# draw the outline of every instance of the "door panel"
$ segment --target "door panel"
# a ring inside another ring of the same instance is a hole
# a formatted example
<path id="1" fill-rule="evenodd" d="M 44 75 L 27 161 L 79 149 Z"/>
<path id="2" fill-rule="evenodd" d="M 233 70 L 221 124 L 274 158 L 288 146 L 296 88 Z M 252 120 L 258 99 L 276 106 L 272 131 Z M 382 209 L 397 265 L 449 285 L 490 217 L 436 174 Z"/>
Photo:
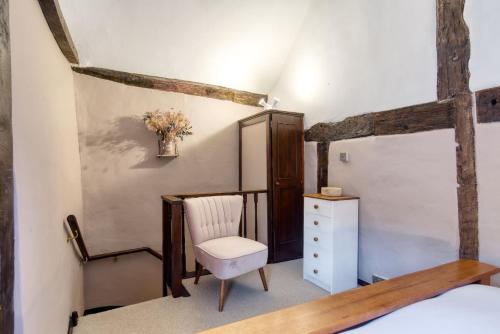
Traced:
<path id="1" fill-rule="evenodd" d="M 297 150 L 299 137 L 297 138 L 296 124 L 292 124 L 278 123 L 276 132 L 277 134 L 277 160 L 277 177 L 282 180 L 288 179 L 298 178 L 298 167 Z"/>
<path id="2" fill-rule="evenodd" d="M 268 189 L 268 163 L 267 134 L 269 131 L 267 118 L 264 118 L 262 121 L 249 125 L 240 128 L 240 190 L 253 190 Z M 268 245 L 268 209 L 267 204 L 268 194 L 261 194 L 259 197 L 257 216 L 258 220 L 258 241 Z M 256 237 L 254 233 L 255 227 L 254 201 L 253 196 L 249 196 L 247 204 L 247 220 L 248 224 L 247 229 L 251 232 L 248 236 L 253 239 Z"/>
<path id="3" fill-rule="evenodd" d="M 302 257 L 303 223 L 303 128 L 302 117 L 280 114 L 272 114 L 272 144 L 273 194 L 273 221 L 275 262 L 284 261 Z"/>

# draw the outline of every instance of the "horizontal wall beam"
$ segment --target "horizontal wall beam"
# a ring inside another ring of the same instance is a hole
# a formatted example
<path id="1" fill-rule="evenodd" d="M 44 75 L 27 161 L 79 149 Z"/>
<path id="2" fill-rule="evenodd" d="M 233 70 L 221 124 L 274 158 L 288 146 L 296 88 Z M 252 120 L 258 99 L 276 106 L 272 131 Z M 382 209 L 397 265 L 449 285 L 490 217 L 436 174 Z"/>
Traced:
<path id="1" fill-rule="evenodd" d="M 326 142 L 357 138 L 371 136 L 404 134 L 443 129 L 454 128 L 455 124 L 455 104 L 452 100 L 448 100 L 441 103 L 435 102 L 395 109 L 387 111 L 370 113 L 349 117 L 342 121 L 331 123 L 320 123 L 316 124 L 306 131 L 305 140 L 309 141 Z"/>
<path id="2" fill-rule="evenodd" d="M 218 86 L 188 81 L 151 76 L 92 67 L 78 67 L 74 66 L 72 70 L 78 73 L 116 82 L 136 87 L 154 89 L 169 92 L 174 92 L 229 101 L 240 104 L 254 106 L 259 106 L 259 101 L 263 98 L 267 101 L 267 95 L 254 93 Z"/>
<path id="3" fill-rule="evenodd" d="M 39 3 L 44 16 L 51 31 L 59 47 L 64 55 L 70 63 L 75 64 L 79 63 L 78 55 L 64 18 L 62 14 L 57 0 L 38 0 Z"/>
<path id="4" fill-rule="evenodd" d="M 330 142 L 319 142 L 317 145 L 317 159 L 318 163 L 317 168 L 317 189 L 318 193 L 321 192 L 321 187 L 328 187 L 328 172 L 329 154 L 329 150 Z"/>
<path id="5" fill-rule="evenodd" d="M 479 123 L 500 122 L 500 87 L 491 88 L 483 90 L 476 92 L 477 120 Z"/>

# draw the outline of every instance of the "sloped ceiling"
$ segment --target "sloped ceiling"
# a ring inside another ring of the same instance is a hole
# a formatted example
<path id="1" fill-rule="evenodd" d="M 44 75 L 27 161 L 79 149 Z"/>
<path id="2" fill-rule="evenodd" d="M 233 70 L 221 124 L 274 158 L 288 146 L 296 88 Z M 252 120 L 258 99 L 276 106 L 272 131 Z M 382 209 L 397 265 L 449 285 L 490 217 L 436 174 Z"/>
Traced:
<path id="1" fill-rule="evenodd" d="M 269 92 L 279 77 L 312 0 L 58 0 L 80 57 L 80 65 L 100 67 L 117 70 L 194 81 L 262 93 Z"/>

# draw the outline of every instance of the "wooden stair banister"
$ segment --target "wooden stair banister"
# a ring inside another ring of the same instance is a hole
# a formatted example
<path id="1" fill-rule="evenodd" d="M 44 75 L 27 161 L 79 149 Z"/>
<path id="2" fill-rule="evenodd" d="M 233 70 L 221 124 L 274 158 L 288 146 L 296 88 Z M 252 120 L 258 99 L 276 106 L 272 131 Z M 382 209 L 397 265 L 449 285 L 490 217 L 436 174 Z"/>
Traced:
<path id="1" fill-rule="evenodd" d="M 182 206 L 183 200 L 177 197 L 168 195 L 163 195 L 162 200 L 163 221 L 162 228 L 162 247 L 164 256 L 163 263 L 163 277 L 162 284 L 163 296 L 167 296 L 168 292 L 168 285 L 174 298 L 183 296 L 186 297 L 190 295 L 187 290 L 182 284 L 183 272 L 182 249 Z"/>
<path id="2" fill-rule="evenodd" d="M 255 215 L 254 219 L 255 223 L 255 237 L 257 237 L 257 222 L 258 224 L 257 212 L 258 194 L 267 194 L 268 190 L 252 190 L 248 191 L 219 192 L 211 193 L 196 193 L 176 195 L 161 195 L 162 203 L 162 251 L 164 255 L 163 260 L 163 273 L 162 286 L 163 296 L 167 296 L 169 287 L 174 298 L 191 296 L 182 283 L 183 279 L 194 277 L 195 272 L 187 272 L 186 267 L 185 230 L 183 204 L 183 200 L 187 198 L 238 195 L 243 197 L 242 221 L 240 227 L 240 236 L 247 237 L 248 233 L 247 228 L 246 208 L 248 195 L 254 195 L 255 210 L 254 208 Z M 202 274 L 210 274 L 205 269 Z"/>

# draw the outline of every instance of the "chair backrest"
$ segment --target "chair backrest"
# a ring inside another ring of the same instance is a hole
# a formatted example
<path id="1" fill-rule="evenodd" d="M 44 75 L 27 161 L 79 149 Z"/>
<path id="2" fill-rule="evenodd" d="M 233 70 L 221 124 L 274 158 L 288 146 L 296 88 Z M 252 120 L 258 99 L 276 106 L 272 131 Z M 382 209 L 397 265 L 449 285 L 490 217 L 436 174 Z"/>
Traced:
<path id="1" fill-rule="evenodd" d="M 184 206 L 186 218 L 193 245 L 197 245 L 205 241 L 218 238 L 238 235 L 241 215 L 243 198 L 237 194 L 233 196 L 219 196 L 190 198 L 184 200 Z"/>

